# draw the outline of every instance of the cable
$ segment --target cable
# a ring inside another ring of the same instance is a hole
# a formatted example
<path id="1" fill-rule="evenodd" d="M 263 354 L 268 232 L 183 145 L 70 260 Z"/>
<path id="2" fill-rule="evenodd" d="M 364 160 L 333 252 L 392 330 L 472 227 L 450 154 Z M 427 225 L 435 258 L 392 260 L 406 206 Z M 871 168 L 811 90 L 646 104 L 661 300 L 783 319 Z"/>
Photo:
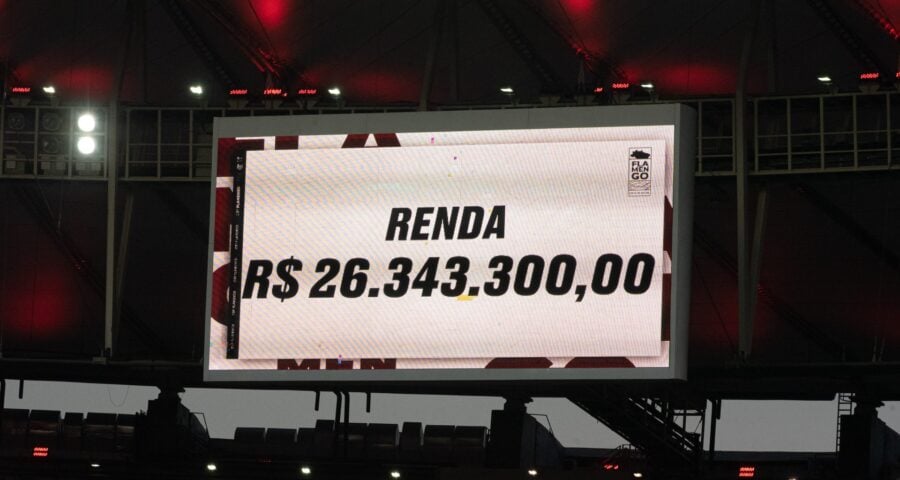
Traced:
<path id="1" fill-rule="evenodd" d="M 274 46 L 269 36 L 268 32 L 266 28 L 262 22 L 256 10 L 252 0 L 246 0 L 259 26 L 262 31 L 269 48 L 273 54 L 280 58 L 280 56 Z"/>
<path id="2" fill-rule="evenodd" d="M 122 407 L 126 403 L 128 396 L 130 392 L 130 385 L 126 385 L 126 391 L 123 398 L 120 403 L 116 403 L 112 398 L 111 390 L 111 386 L 107 384 L 107 388 L 108 396 L 109 400 L 112 405 L 117 408 Z"/>

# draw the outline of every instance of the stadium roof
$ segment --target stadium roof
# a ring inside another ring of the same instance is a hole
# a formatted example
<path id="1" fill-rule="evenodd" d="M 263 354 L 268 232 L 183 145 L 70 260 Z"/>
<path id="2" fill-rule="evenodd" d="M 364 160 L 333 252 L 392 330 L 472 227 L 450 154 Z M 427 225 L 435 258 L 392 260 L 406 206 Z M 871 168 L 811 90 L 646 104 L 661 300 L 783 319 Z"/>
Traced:
<path id="1" fill-rule="evenodd" d="M 136 103 L 169 104 L 190 101 L 189 84 L 202 83 L 213 97 L 223 99 L 229 88 L 261 89 L 268 85 L 286 88 L 339 86 L 351 103 L 418 102 L 431 49 L 434 44 L 432 103 L 489 102 L 500 96 L 500 86 L 512 86 L 521 97 L 535 97 L 540 93 L 570 93 L 616 82 L 652 82 L 661 97 L 728 95 L 735 91 L 743 42 L 754 17 L 759 19 L 748 70 L 748 88 L 751 93 L 813 93 L 823 90 L 817 77 L 827 75 L 842 89 L 855 91 L 860 72 L 879 72 L 884 80 L 895 79 L 900 0 L 812 0 L 791 2 L 728 0 L 659 1 L 533 0 L 506 2 L 495 0 L 302 1 L 282 0 L 95 1 L 0 0 L 0 64 L 6 65 L 8 84 L 54 85 L 61 98 L 77 101 L 104 102 L 114 98 L 122 71 L 121 100 Z"/>

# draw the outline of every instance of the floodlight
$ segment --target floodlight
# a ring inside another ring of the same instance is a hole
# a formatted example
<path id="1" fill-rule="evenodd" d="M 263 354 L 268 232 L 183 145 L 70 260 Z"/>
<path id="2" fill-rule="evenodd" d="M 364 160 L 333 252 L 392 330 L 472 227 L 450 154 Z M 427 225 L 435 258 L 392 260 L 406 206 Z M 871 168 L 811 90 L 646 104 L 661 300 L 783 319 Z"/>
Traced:
<path id="1" fill-rule="evenodd" d="M 341 91 L 339 87 L 332 87 L 328 89 L 328 93 L 332 95 L 333 96 L 339 96 L 341 95 Z"/>
<path id="2" fill-rule="evenodd" d="M 204 92 L 202 85 L 190 85 L 189 87 L 189 91 L 193 94 L 198 96 L 203 94 Z"/>
<path id="3" fill-rule="evenodd" d="M 96 120 L 95 116 L 91 113 L 84 113 L 78 117 L 77 121 L 77 125 L 80 131 L 85 132 L 92 132 L 96 127 Z"/>
<path id="4" fill-rule="evenodd" d="M 42 87 L 43 92 L 49 95 L 52 95 L 56 93 L 55 87 L 51 85 L 47 85 L 47 86 Z"/>
<path id="5" fill-rule="evenodd" d="M 84 155 L 89 155 L 95 152 L 97 146 L 96 142 L 94 138 L 89 136 L 82 136 L 78 138 L 76 146 L 79 152 Z"/>

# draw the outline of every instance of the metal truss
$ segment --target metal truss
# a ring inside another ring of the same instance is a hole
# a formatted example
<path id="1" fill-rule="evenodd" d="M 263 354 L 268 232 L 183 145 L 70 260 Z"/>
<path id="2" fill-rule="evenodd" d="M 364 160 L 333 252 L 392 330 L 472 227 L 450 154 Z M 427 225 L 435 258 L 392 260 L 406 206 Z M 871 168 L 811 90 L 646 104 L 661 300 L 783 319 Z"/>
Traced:
<path id="1" fill-rule="evenodd" d="M 833 94 L 755 98 L 749 101 L 747 112 L 752 114 L 752 134 L 749 139 L 748 173 L 752 175 L 894 170 L 900 168 L 900 92 Z M 416 111 L 416 104 L 393 106 L 352 106 L 311 100 L 264 102 L 234 108 L 188 107 L 122 107 L 118 122 L 124 129 L 118 149 L 108 148 L 101 151 L 120 151 L 119 166 L 122 179 L 137 181 L 207 181 L 212 163 L 212 125 L 214 117 L 331 114 Z M 41 178 L 98 180 L 106 177 L 105 153 L 95 157 L 80 157 L 73 146 L 77 132 L 72 128 L 74 114 L 84 109 L 75 107 L 0 105 L 0 143 L 3 147 L 0 163 L 0 178 Z M 735 175 L 734 99 L 730 98 L 681 100 L 698 110 L 697 159 L 694 172 L 699 176 Z M 583 101 L 565 104 L 551 102 L 436 106 L 435 110 L 537 108 L 573 108 L 598 104 L 591 96 Z M 48 131 L 42 123 L 49 114 L 61 116 L 65 123 L 62 131 Z M 94 133 L 103 139 L 105 132 Z M 107 109 L 92 109 L 102 113 Z"/>

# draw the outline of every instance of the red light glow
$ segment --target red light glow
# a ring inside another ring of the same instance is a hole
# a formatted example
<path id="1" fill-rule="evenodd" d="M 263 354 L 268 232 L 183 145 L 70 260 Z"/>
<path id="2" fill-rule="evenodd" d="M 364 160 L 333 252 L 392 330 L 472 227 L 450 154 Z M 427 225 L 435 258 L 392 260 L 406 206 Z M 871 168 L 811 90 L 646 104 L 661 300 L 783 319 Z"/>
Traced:
<path id="1" fill-rule="evenodd" d="M 281 96 L 283 92 L 284 91 L 280 88 L 267 88 L 263 90 L 263 95 L 266 96 Z"/>
<path id="2" fill-rule="evenodd" d="M 41 458 L 48 457 L 49 455 L 49 447 L 41 446 L 34 446 L 33 449 L 32 456 L 37 458 Z"/>
<path id="3" fill-rule="evenodd" d="M 248 89 L 244 88 L 240 88 L 238 89 L 232 89 L 229 91 L 229 95 L 232 96 L 246 96 L 248 93 Z"/>
<path id="4" fill-rule="evenodd" d="M 755 477 L 755 466 L 739 466 L 738 477 L 741 478 L 751 478 Z"/>
<path id="5" fill-rule="evenodd" d="M 598 86 L 593 89 L 593 92 L 596 94 L 602 93 L 604 90 L 605 89 L 601 86 Z"/>
<path id="6" fill-rule="evenodd" d="M 624 90 L 629 88 L 630 87 L 630 83 L 626 82 L 616 82 L 611 85 L 612 90 Z"/>
<path id="7" fill-rule="evenodd" d="M 318 91 L 317 88 L 299 88 L 297 92 L 298 95 L 305 96 L 317 95 Z"/>
<path id="8" fill-rule="evenodd" d="M 282 26 L 288 19 L 288 8 L 291 2 L 288 0 L 253 0 L 252 3 L 261 23 L 267 28 L 272 28 L 276 29 Z"/>
<path id="9" fill-rule="evenodd" d="M 29 87 L 15 86 L 11 88 L 11 93 L 24 94 L 30 93 L 32 89 Z"/>
<path id="10" fill-rule="evenodd" d="M 877 72 L 866 72 L 868 73 L 863 73 L 859 75 L 859 79 L 862 80 L 877 80 L 880 76 L 881 75 Z"/>
<path id="11" fill-rule="evenodd" d="M 619 470 L 619 466 L 618 464 L 614 464 L 608 463 L 603 465 L 603 469 L 606 470 Z"/>

